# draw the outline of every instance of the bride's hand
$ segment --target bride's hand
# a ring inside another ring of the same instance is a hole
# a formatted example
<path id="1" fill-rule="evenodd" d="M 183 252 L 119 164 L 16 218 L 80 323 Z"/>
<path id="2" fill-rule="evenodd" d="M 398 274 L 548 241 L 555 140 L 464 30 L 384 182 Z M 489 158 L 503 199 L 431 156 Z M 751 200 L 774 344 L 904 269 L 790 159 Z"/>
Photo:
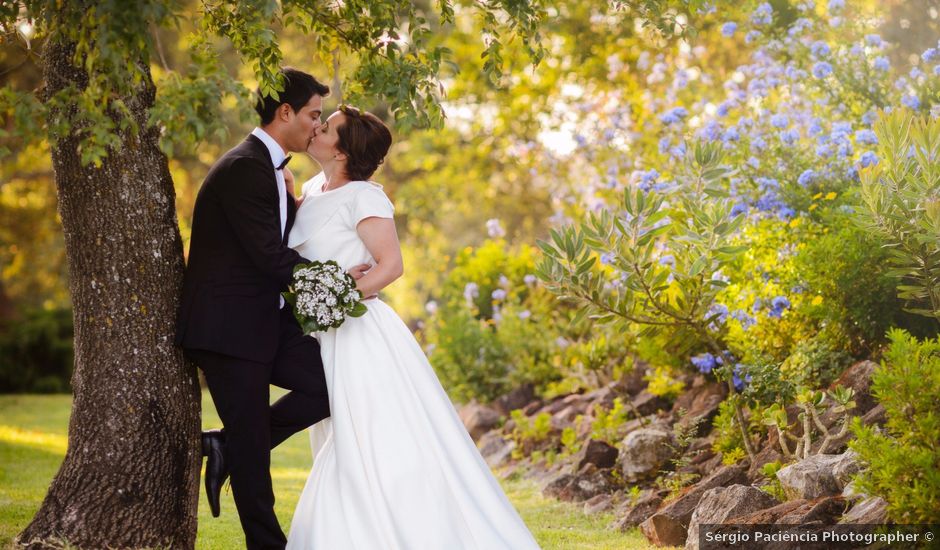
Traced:
<path id="1" fill-rule="evenodd" d="M 360 264 L 349 269 L 348 272 L 355 280 L 361 279 L 373 266 L 369 264 Z M 370 299 L 377 298 L 378 294 L 374 294 L 372 295 L 363 297 L 362 300 L 366 300 Z"/>

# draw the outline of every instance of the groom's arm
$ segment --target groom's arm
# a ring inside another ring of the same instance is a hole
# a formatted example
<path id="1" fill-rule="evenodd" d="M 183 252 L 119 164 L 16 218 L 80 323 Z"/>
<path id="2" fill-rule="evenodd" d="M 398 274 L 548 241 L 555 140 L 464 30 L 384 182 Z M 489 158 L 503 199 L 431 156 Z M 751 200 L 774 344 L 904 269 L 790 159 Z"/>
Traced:
<path id="1" fill-rule="evenodd" d="M 276 281 L 281 289 L 286 288 L 291 279 L 294 266 L 298 263 L 305 261 L 297 252 L 283 244 L 278 213 L 279 208 L 273 172 L 263 162 L 247 157 L 235 159 L 229 168 L 225 184 L 219 191 L 225 216 L 251 261 L 258 269 Z"/>

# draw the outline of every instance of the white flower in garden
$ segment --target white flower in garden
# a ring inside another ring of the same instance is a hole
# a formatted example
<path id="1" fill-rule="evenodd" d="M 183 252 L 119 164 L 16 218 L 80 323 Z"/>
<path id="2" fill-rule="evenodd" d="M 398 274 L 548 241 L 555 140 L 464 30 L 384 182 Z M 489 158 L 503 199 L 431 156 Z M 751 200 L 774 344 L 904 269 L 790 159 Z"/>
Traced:
<path id="1" fill-rule="evenodd" d="M 501 227 L 500 220 L 496 218 L 494 218 L 487 221 L 486 224 L 487 230 L 489 237 L 494 238 L 500 238 L 506 236 L 505 230 Z"/>
<path id="2" fill-rule="evenodd" d="M 479 288 L 477 283 L 471 282 L 465 285 L 464 293 L 464 297 L 467 303 L 468 307 L 471 307 L 475 298 L 479 297 Z"/>
<path id="3" fill-rule="evenodd" d="M 431 300 L 426 303 L 425 308 L 428 314 L 433 315 L 438 311 L 438 305 L 436 301 L 432 300 Z"/>

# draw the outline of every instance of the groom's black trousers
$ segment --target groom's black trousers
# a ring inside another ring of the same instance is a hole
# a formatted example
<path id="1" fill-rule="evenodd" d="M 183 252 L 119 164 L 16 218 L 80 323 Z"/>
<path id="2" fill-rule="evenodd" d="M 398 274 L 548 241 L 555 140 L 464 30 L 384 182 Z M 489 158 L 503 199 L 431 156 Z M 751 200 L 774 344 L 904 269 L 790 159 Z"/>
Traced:
<path id="1" fill-rule="evenodd" d="M 225 440 L 225 461 L 231 476 L 231 486 L 249 550 L 262 549 L 283 549 L 287 541 L 274 513 L 274 497 L 270 472 L 270 450 L 294 434 L 329 416 L 328 395 L 317 340 L 303 334 L 293 317 L 288 306 L 281 311 L 279 348 L 271 363 L 260 363 L 202 350 L 187 350 L 190 356 L 204 373 L 213 401 L 224 426 Z M 269 383 L 292 391 L 270 405 Z"/>

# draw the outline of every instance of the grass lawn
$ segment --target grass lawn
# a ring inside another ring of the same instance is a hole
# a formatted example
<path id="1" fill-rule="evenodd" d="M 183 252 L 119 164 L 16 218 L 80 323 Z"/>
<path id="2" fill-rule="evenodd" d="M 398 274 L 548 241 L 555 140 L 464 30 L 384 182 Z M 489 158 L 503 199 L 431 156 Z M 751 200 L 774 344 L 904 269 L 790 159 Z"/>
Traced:
<path id="1" fill-rule="evenodd" d="M 0 548 L 5 548 L 28 523 L 39 506 L 49 483 L 56 472 L 66 450 L 71 397 L 67 395 L 0 395 Z M 505 490 L 544 550 L 615 550 L 649 548 L 645 538 L 636 530 L 623 534 L 607 527 L 614 518 L 609 514 L 585 516 L 579 506 L 543 498 L 534 482 L 519 479 L 502 482 Z M 286 532 L 311 464 L 308 436 L 304 433 L 295 435 L 272 453 L 272 473 L 276 497 L 276 512 Z M 223 491 L 220 518 L 211 518 L 204 494 L 200 497 L 197 548 L 208 550 L 239 548 L 245 546 L 231 494 Z M 205 428 L 221 427 L 207 392 L 203 394 L 203 420 Z"/>

